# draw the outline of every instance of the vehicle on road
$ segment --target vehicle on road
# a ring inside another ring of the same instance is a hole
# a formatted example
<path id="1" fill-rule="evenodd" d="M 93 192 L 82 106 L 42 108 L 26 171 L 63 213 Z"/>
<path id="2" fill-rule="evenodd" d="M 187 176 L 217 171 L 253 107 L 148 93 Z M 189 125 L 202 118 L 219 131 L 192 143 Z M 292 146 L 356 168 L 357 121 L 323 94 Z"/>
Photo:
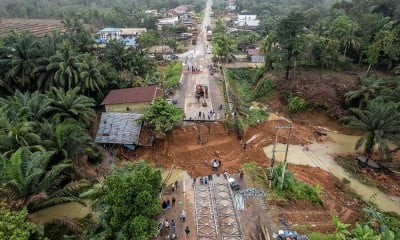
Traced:
<path id="1" fill-rule="evenodd" d="M 173 54 L 169 55 L 168 55 L 164 58 L 169 61 L 174 60 L 180 59 L 179 58 L 177 55 Z"/>
<path id="2" fill-rule="evenodd" d="M 207 54 L 211 54 L 211 49 L 209 47 L 206 51 Z"/>

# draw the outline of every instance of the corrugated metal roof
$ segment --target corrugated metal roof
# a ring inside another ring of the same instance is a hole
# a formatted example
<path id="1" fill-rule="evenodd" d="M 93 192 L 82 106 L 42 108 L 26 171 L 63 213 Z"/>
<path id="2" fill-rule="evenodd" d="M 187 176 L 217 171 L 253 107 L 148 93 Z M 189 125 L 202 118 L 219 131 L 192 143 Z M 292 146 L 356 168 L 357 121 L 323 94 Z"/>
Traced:
<path id="1" fill-rule="evenodd" d="M 98 143 L 104 143 L 127 144 L 133 144 L 137 145 L 138 143 L 141 127 L 141 123 L 134 121 L 144 114 L 132 113 L 103 112 L 99 123 L 99 127 L 96 135 L 95 142 Z"/>

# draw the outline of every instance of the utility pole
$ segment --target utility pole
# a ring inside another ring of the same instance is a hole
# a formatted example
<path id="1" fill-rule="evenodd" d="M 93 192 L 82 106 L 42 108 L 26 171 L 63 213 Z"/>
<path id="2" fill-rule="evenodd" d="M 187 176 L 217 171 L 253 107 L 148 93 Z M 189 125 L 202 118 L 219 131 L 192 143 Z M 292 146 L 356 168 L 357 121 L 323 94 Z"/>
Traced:
<path id="1" fill-rule="evenodd" d="M 279 126 L 279 125 L 275 127 L 275 139 L 272 152 L 270 171 L 268 178 L 269 184 L 269 188 L 272 188 L 273 174 L 274 170 L 274 166 L 277 152 L 285 152 L 285 155 L 283 164 L 282 180 L 280 188 L 284 187 L 283 186 L 284 177 L 286 169 L 287 162 L 287 158 L 289 147 L 291 135 L 291 131 L 293 127 L 291 125 L 283 126 Z M 277 151 L 276 148 L 278 141 L 279 130 L 285 130 L 288 134 L 285 151 Z"/>

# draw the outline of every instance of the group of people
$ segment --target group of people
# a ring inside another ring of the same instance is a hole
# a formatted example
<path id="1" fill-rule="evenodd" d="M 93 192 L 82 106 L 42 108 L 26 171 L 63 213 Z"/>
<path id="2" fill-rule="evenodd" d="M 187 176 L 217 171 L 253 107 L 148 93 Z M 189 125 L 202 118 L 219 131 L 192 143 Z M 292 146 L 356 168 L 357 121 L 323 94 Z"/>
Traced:
<path id="1" fill-rule="evenodd" d="M 189 65 L 187 68 L 187 72 L 188 71 L 192 70 L 190 71 L 196 73 L 200 72 L 200 69 L 199 68 L 192 65 L 190 69 Z"/>
<path id="2" fill-rule="evenodd" d="M 176 223 L 172 218 L 171 223 L 167 220 L 169 219 L 165 219 L 164 223 L 164 227 L 168 230 L 170 230 L 170 234 L 165 235 L 164 240 L 170 240 L 175 239 L 177 238 L 176 231 Z M 179 217 L 182 222 L 185 222 L 187 217 L 186 213 L 183 209 Z M 186 239 L 189 239 L 190 230 L 188 226 L 187 225 L 185 229 Z"/>
<path id="3" fill-rule="evenodd" d="M 216 112 L 213 110 L 209 110 L 211 111 L 207 113 L 207 119 L 210 120 L 215 120 L 217 119 Z M 199 111 L 198 114 L 198 119 L 206 120 L 206 113 Z M 198 102 L 200 98 L 201 97 L 198 97 Z"/>
<path id="4" fill-rule="evenodd" d="M 176 201 L 175 197 L 171 197 L 173 198 L 170 200 L 168 199 L 163 201 L 162 204 L 162 208 L 165 210 L 169 209 L 175 206 Z"/>

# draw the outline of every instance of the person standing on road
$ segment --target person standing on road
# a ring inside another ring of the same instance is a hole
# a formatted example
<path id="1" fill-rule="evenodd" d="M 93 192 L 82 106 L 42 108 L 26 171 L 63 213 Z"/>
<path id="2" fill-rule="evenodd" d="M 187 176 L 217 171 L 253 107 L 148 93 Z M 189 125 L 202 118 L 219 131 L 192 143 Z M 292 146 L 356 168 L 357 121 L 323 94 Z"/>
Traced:
<path id="1" fill-rule="evenodd" d="M 185 231 L 186 235 L 186 239 L 189 240 L 189 238 L 190 230 L 188 226 L 186 226 Z"/>
<path id="2" fill-rule="evenodd" d="M 183 209 L 180 215 L 180 218 L 184 223 L 186 219 L 186 213 Z"/>
<path id="3" fill-rule="evenodd" d="M 172 218 L 171 223 L 171 225 L 170 225 L 172 233 L 175 233 L 176 223 Z"/>

